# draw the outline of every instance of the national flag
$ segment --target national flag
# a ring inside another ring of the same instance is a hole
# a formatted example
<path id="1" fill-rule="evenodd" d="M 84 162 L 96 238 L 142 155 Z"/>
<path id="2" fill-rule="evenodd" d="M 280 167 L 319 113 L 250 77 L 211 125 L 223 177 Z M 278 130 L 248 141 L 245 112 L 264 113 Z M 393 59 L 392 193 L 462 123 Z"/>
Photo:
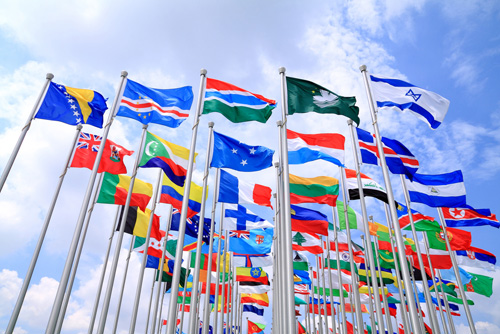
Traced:
<path id="1" fill-rule="evenodd" d="M 99 194 L 97 199 L 97 203 L 110 204 L 125 205 L 131 180 L 131 177 L 126 175 L 117 175 L 106 173 L 104 174 Z M 130 204 L 130 206 L 139 206 L 144 212 L 149 202 L 153 192 L 153 185 L 136 178 L 134 182 Z"/>
<path id="2" fill-rule="evenodd" d="M 233 138 L 214 131 L 214 135 L 212 143 L 212 154 L 210 167 L 219 168 L 227 168 L 243 172 L 250 172 L 257 171 L 271 167 L 274 153 L 275 151 L 263 146 L 253 146 L 245 144 Z"/>
<path id="3" fill-rule="evenodd" d="M 432 175 L 414 174 L 413 181 L 406 179 L 405 180 L 409 193 L 411 202 L 426 204 L 431 207 L 464 207 L 466 204 L 466 194 L 462 172 L 458 170 L 453 172 L 436 175 Z"/>
<path id="4" fill-rule="evenodd" d="M 303 232 L 298 232 L 292 231 L 292 246 L 293 250 L 301 251 L 305 251 L 309 252 L 313 254 L 319 254 L 323 253 L 323 249 L 322 249 L 319 236 L 313 233 L 311 234 Z"/>
<path id="5" fill-rule="evenodd" d="M 253 282 L 249 282 L 243 281 L 244 282 L 239 282 L 239 293 L 243 293 L 258 294 L 265 293 L 271 290 L 271 286 L 269 285 L 253 285 Z"/>
<path id="6" fill-rule="evenodd" d="M 434 283 L 432 280 L 428 280 L 429 291 L 436 291 L 440 292 L 442 287 L 444 293 L 449 294 L 450 294 L 456 297 L 457 295 L 456 290 L 455 292 L 456 286 L 456 284 L 450 281 L 446 280 L 440 280 L 440 279 L 436 277 Z"/>
<path id="7" fill-rule="evenodd" d="M 232 253 L 232 265 L 235 267 L 266 267 L 274 265 L 273 257 L 268 254 L 246 254 Z"/>
<path id="8" fill-rule="evenodd" d="M 220 113 L 229 120 L 234 123 L 250 121 L 254 121 L 266 123 L 272 113 L 272 111 L 276 106 L 276 101 L 268 99 L 261 95 L 252 93 L 236 86 L 216 79 L 207 78 L 206 81 L 205 95 L 202 114 L 208 114 L 214 112 Z"/>
<path id="9" fill-rule="evenodd" d="M 295 294 L 294 299 L 294 304 L 297 305 L 306 305 L 308 304 L 307 301 L 303 300 L 303 296 L 296 296 Z"/>
<path id="10" fill-rule="evenodd" d="M 272 192 L 271 188 L 263 185 L 250 183 L 244 181 L 221 169 L 220 174 L 218 201 L 223 203 L 242 204 L 255 204 L 272 208 L 271 202 Z"/>
<path id="11" fill-rule="evenodd" d="M 246 208 L 241 205 L 237 204 L 228 204 L 230 203 L 224 205 L 224 228 L 230 230 L 249 230 L 259 228 L 274 228 L 273 224 L 262 218 L 256 215 L 252 212 Z"/>
<path id="12" fill-rule="evenodd" d="M 472 292 L 483 295 L 487 297 L 491 296 L 493 292 L 493 278 L 488 276 L 481 275 L 472 273 L 468 273 L 473 276 L 470 282 L 464 285 L 464 289 L 468 292 Z"/>
<path id="13" fill-rule="evenodd" d="M 307 270 L 301 270 L 293 269 L 294 275 L 294 284 L 311 284 L 311 280 L 310 278 L 309 271 Z"/>
<path id="14" fill-rule="evenodd" d="M 314 304 L 309 304 L 309 312 L 314 314 L 318 314 L 325 315 L 325 310 L 323 306 L 324 305 Z M 332 308 L 333 308 L 331 304 L 325 304 L 327 315 L 327 316 L 331 316 L 332 314 Z"/>
<path id="15" fill-rule="evenodd" d="M 129 207 L 125 223 L 125 227 L 124 231 L 126 233 L 141 237 L 146 238 L 151 215 L 151 210 L 147 209 L 144 211 L 137 207 Z M 159 221 L 160 217 L 155 214 L 153 216 L 151 232 L 156 234 L 152 234 L 153 237 L 157 239 L 161 239 L 161 235 L 159 233 Z M 123 217 L 124 208 L 123 206 L 120 212 L 119 222 L 117 225 L 116 231 L 119 231 Z"/>
<path id="16" fill-rule="evenodd" d="M 388 204 L 388 198 L 385 189 L 372 179 L 366 175 L 360 172 L 362 186 L 365 197 L 374 197 Z M 359 190 L 357 180 L 356 172 L 357 171 L 345 168 L 346 179 L 346 183 L 348 190 L 350 200 L 355 200 L 360 199 Z"/>
<path id="17" fill-rule="evenodd" d="M 327 216 L 320 212 L 294 205 L 291 205 L 291 215 L 292 231 L 311 233 L 321 234 L 327 236 L 328 234 L 328 227 L 329 225 Z"/>
<path id="18" fill-rule="evenodd" d="M 450 102 L 443 97 L 433 92 L 423 89 L 412 84 L 398 79 L 383 78 L 370 75 L 372 92 L 378 108 L 395 108 L 401 111 L 408 110 L 413 113 L 419 118 L 427 123 L 432 129 L 436 129 L 442 122 L 448 110 Z"/>
<path id="19" fill-rule="evenodd" d="M 266 254 L 270 253 L 273 239 L 273 229 L 255 229 L 248 231 L 230 231 L 229 234 L 230 239 L 229 244 L 229 251 L 242 254 Z"/>
<path id="20" fill-rule="evenodd" d="M 248 334 L 252 334 L 263 333 L 263 331 L 265 327 L 265 325 L 255 323 L 249 320 L 247 320 L 248 324 L 248 328 L 247 332 Z"/>
<path id="21" fill-rule="evenodd" d="M 162 282 L 171 282 L 172 280 L 174 269 L 175 261 L 173 260 L 166 260 L 163 267 L 162 279 L 161 277 Z M 183 288 L 186 282 L 187 269 L 183 267 L 181 267 L 181 274 L 179 284 Z M 158 273 L 161 267 L 161 265 L 158 266 L 158 271 L 156 275 L 156 281 L 159 281 L 159 277 Z"/>
<path id="22" fill-rule="evenodd" d="M 196 238 L 198 237 L 198 232 L 200 216 L 196 215 L 190 218 L 187 218 L 185 232 L 186 234 Z M 203 225 L 203 232 L 202 241 L 207 244 L 211 244 L 210 236 L 211 218 L 204 218 Z M 179 210 L 175 209 L 172 213 L 171 221 L 170 230 L 175 231 L 179 230 L 181 214 Z"/>
<path id="23" fill-rule="evenodd" d="M 471 233 L 467 231 L 462 230 L 453 228 L 447 228 L 447 233 L 450 244 L 451 250 L 465 250 L 470 248 L 471 242 Z M 447 250 L 446 243 L 444 232 L 442 230 L 438 232 L 428 232 L 427 235 L 434 233 L 434 237 L 428 238 L 429 242 L 429 247 L 436 249 Z"/>
<path id="24" fill-rule="evenodd" d="M 243 313 L 247 313 L 246 312 L 254 314 L 258 316 L 263 316 L 264 314 L 264 308 L 257 304 L 244 304 L 242 310 Z"/>
<path id="25" fill-rule="evenodd" d="M 169 179 L 166 174 L 163 174 L 160 203 L 170 204 L 176 209 L 180 211 L 182 207 L 182 203 L 185 189 L 185 185 L 179 186 Z M 193 182 L 191 182 L 190 192 L 189 196 L 188 205 L 188 209 L 187 217 L 189 218 L 200 212 L 201 208 L 202 197 L 203 191 L 203 187 L 197 185 Z M 208 193 L 208 186 L 206 190 Z"/>
<path id="26" fill-rule="evenodd" d="M 245 304 L 249 303 L 256 304 L 267 307 L 268 305 L 269 307 L 269 299 L 267 293 L 257 294 L 247 294 L 243 293 L 242 295 L 241 293 L 241 304 Z"/>
<path id="27" fill-rule="evenodd" d="M 76 145 L 72 161 L 70 167 L 77 168 L 87 168 L 92 170 L 101 144 L 102 136 L 80 132 L 78 141 Z M 107 172 L 113 174 L 127 174 L 127 169 L 123 160 L 125 156 L 131 156 L 135 151 L 130 151 L 108 139 L 105 141 L 105 147 L 98 168 L 98 173 Z"/>
<path id="28" fill-rule="evenodd" d="M 182 122 L 188 118 L 193 100 L 193 94 L 191 86 L 169 89 L 159 89 L 147 87 L 128 79 L 125 88 L 117 115 L 134 119 L 144 124 L 154 123 L 174 128 L 178 127 Z"/>
<path id="29" fill-rule="evenodd" d="M 448 269 L 444 270 L 442 269 L 440 270 L 441 278 L 443 279 L 451 281 L 458 282 L 457 277 L 456 279 L 455 273 L 453 269 Z M 459 271 L 460 279 L 464 285 L 471 281 L 472 277 L 468 272 L 460 267 L 458 267 Z"/>
<path id="30" fill-rule="evenodd" d="M 310 203 L 327 204 L 331 206 L 335 206 L 339 191 L 339 187 L 338 180 L 332 177 L 322 176 L 311 178 L 307 178 L 296 176 L 291 174 L 289 175 L 290 197 L 291 204 Z"/>
<path id="31" fill-rule="evenodd" d="M 415 157 L 403 144 L 396 140 L 383 137 L 381 137 L 381 140 L 388 169 L 394 174 L 404 174 L 411 180 L 419 167 L 419 162 Z M 380 159 L 375 136 L 368 132 L 359 128 L 356 128 L 362 160 L 363 163 L 371 164 L 380 166 Z"/>
<path id="32" fill-rule="evenodd" d="M 334 297 L 340 297 L 340 294 L 342 290 L 342 295 L 347 298 L 350 295 L 344 289 L 334 288 L 333 289 L 314 286 L 314 291 L 311 292 L 318 295 L 318 292 L 320 296 L 325 295 L 328 297 L 332 297 L 336 300 L 338 299 Z M 333 284 L 338 287 L 338 286 L 334 280 Z M 348 281 L 352 283 L 352 280 Z"/>
<path id="33" fill-rule="evenodd" d="M 181 187 L 184 185 L 188 166 L 189 154 L 190 154 L 189 150 L 183 147 L 167 141 L 147 131 L 144 148 L 139 167 L 146 168 L 161 168 L 169 179 L 175 184 Z M 196 158 L 197 153 L 195 153 Z"/>
<path id="34" fill-rule="evenodd" d="M 236 282 L 249 282 L 254 283 L 251 285 L 269 285 L 268 275 L 263 269 L 258 267 L 248 268 L 241 268 L 237 267 L 235 271 L 236 275 Z"/>
<path id="35" fill-rule="evenodd" d="M 340 271 L 334 270 L 325 270 L 325 288 L 334 289 L 340 289 L 341 287 L 339 284 L 339 275 L 341 275 L 342 280 L 343 284 L 348 284 L 352 283 L 352 277 L 349 272 Z M 313 270 L 313 280 L 315 288 L 314 292 L 317 292 L 316 288 L 321 285 L 323 286 L 321 278 L 319 283 L 318 278 L 320 274 L 315 270 Z M 329 275 L 333 276 L 332 277 L 332 284 L 330 284 Z M 322 295 L 322 291 L 320 294 Z"/>
<path id="36" fill-rule="evenodd" d="M 213 253 L 212 256 L 212 260 L 210 261 L 209 262 L 208 255 L 204 254 L 201 254 L 200 261 L 200 269 L 203 270 L 207 270 L 211 267 L 211 271 L 215 272 L 217 269 L 217 253 Z M 196 262 L 196 252 L 191 252 L 191 257 L 190 266 L 191 268 L 195 268 Z M 219 267 L 221 272 L 223 271 L 224 265 L 223 266 L 224 257 L 221 255 L 219 255 L 220 259 L 219 258 L 220 263 Z M 229 272 L 229 263 L 230 255 L 228 252 L 226 255 L 226 272 Z"/>
<path id="37" fill-rule="evenodd" d="M 160 230 L 153 231 L 153 227 L 159 227 L 159 225 L 155 226 L 152 226 L 152 230 L 150 235 L 150 239 L 147 252 L 148 256 L 152 256 L 157 258 L 161 258 L 162 252 L 163 251 L 162 246 L 165 240 L 164 235 L 165 237 L 165 232 Z M 134 240 L 133 250 L 140 253 L 144 253 L 146 238 L 144 237 L 140 237 L 136 236 Z"/>
<path id="38" fill-rule="evenodd" d="M 303 164 L 307 162 L 318 160 L 323 160 L 328 161 L 339 166 L 343 166 L 345 153 L 344 149 L 345 139 L 343 135 L 334 133 L 318 134 L 301 134 L 287 129 L 288 156 L 289 164 Z"/>
<path id="39" fill-rule="evenodd" d="M 328 258 L 325 258 L 324 265 L 325 269 L 327 268 L 329 269 L 338 270 L 337 259 L 332 259 L 328 260 Z M 350 274 L 351 268 L 350 269 L 350 264 L 348 261 L 340 260 L 339 258 L 339 262 L 341 271 L 345 272 Z M 320 269 L 322 268 L 321 261 L 320 263 Z M 357 273 L 357 268 L 355 265 L 355 269 Z"/>
<path id="40" fill-rule="evenodd" d="M 412 216 L 415 228 L 416 231 L 427 232 L 431 231 L 438 232 L 442 230 L 440 226 L 433 217 L 428 216 L 424 215 L 419 212 L 415 210 L 411 209 Z M 410 216 L 408 212 L 408 208 L 398 202 L 397 211 L 400 227 L 405 230 L 410 231 L 411 229 L 410 220 Z"/>
<path id="41" fill-rule="evenodd" d="M 385 285 L 388 284 L 392 284 L 396 280 L 392 273 L 390 269 L 388 269 L 380 267 L 380 268 L 376 267 L 375 269 L 376 273 L 375 277 L 376 276 L 378 280 L 382 277 L 382 280 Z M 359 266 L 358 272 L 359 278 L 359 280 L 363 282 L 367 282 L 367 277 L 368 275 L 372 276 L 370 272 L 367 276 L 367 270 L 366 267 L 364 263 L 360 263 Z M 380 269 L 381 275 L 380 277 L 379 271 Z M 372 278 L 370 278 L 370 282 L 372 282 Z"/>
<path id="42" fill-rule="evenodd" d="M 442 241 L 437 240 L 435 233 L 425 233 L 428 240 L 429 246 L 429 254 L 431 261 L 433 269 L 448 269 L 452 267 L 451 259 L 448 251 L 442 249 L 442 245 L 437 248 L 432 248 L 431 245 L 434 244 L 437 246 Z M 422 256 L 424 267 L 429 268 L 429 262 L 426 253 L 423 253 Z M 414 266 L 418 269 L 420 269 L 419 262 L 416 254 L 413 254 Z M 421 241 L 419 245 L 421 250 L 426 249 L 426 245 Z"/>
<path id="43" fill-rule="evenodd" d="M 50 82 L 45 96 L 34 118 L 57 121 L 72 125 L 86 124 L 94 126 L 98 128 L 102 128 L 104 114 L 107 109 L 106 100 L 101 94 L 95 91 L 87 89 L 74 88 Z"/>
<path id="44" fill-rule="evenodd" d="M 364 232 L 363 219 L 362 215 L 357 212 L 349 206 L 347 206 L 347 210 L 349 225 L 350 229 L 357 229 Z M 340 201 L 337 201 L 337 208 L 339 223 L 339 228 L 344 231 L 346 228 L 345 210 L 344 203 Z"/>
<path id="45" fill-rule="evenodd" d="M 308 271 L 309 269 L 309 264 L 307 258 L 296 251 L 293 251 L 293 269 L 296 270 Z"/>
<path id="46" fill-rule="evenodd" d="M 447 226 L 453 227 L 474 226 L 480 226 L 489 225 L 500 229 L 500 224 L 497 219 L 496 215 L 492 214 L 488 209 L 475 209 L 468 207 L 470 208 L 442 208 L 442 210 Z"/>
<path id="47" fill-rule="evenodd" d="M 306 334 L 307 332 L 306 333 L 306 329 L 297 319 L 297 322 L 298 334 Z"/>
<path id="48" fill-rule="evenodd" d="M 294 290 L 295 294 L 308 295 L 310 294 L 310 292 L 307 284 L 294 284 Z"/>
<path id="49" fill-rule="evenodd" d="M 462 305 L 464 304 L 462 298 L 455 297 L 450 295 L 445 295 L 447 300 L 456 304 L 460 304 Z M 475 305 L 474 301 L 469 299 L 467 299 L 467 304 L 470 305 Z M 442 294 L 440 294 L 441 298 L 443 297 Z"/>
<path id="50" fill-rule="evenodd" d="M 496 259 L 495 255 L 482 249 L 474 247 L 471 247 L 466 250 L 460 250 L 456 252 L 457 264 L 462 265 L 473 267 L 481 268 L 489 270 L 495 270 Z"/>
<path id="51" fill-rule="evenodd" d="M 345 97 L 338 95 L 331 91 L 313 82 L 301 79 L 290 77 L 286 77 L 288 104 L 288 114 L 314 112 L 324 114 L 334 114 L 346 116 L 358 124 L 360 123 L 359 116 L 359 108 L 355 105 L 356 101 L 356 97 Z"/>

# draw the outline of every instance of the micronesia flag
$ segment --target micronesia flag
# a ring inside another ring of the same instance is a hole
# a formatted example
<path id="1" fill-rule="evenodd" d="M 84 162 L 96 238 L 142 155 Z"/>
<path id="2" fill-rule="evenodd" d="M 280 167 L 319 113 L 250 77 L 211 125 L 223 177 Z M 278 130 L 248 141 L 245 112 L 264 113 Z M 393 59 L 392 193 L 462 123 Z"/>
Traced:
<path id="1" fill-rule="evenodd" d="M 496 217 L 496 215 L 491 213 L 490 209 L 474 209 L 471 207 L 466 208 L 442 208 L 443 213 L 447 226 L 452 227 L 475 226 L 480 226 L 489 225 L 493 227 L 500 228 L 500 224 Z"/>
<path id="2" fill-rule="evenodd" d="M 343 166 L 345 153 L 344 149 L 345 139 L 343 135 L 334 133 L 318 134 L 301 134 L 287 129 L 288 156 L 289 160 L 289 164 L 302 164 L 310 161 L 321 160 L 326 160 L 339 166 Z"/>
<path id="3" fill-rule="evenodd" d="M 397 79 L 381 78 L 370 75 L 372 92 L 378 108 L 389 107 L 394 107 L 403 111 L 407 109 L 414 113 L 420 118 L 427 122 L 432 129 L 436 129 L 442 122 L 448 110 L 450 102 L 445 98 L 433 92 L 425 90 L 410 83 Z"/>
<path id="4" fill-rule="evenodd" d="M 242 203 L 254 204 L 271 207 L 272 208 L 271 202 L 272 192 L 272 188 L 258 184 L 249 183 L 239 179 L 235 176 L 221 169 L 220 171 L 218 202 L 235 204 Z"/>
<path id="5" fill-rule="evenodd" d="M 211 167 L 220 168 L 227 168 L 239 171 L 246 172 L 258 171 L 272 166 L 272 161 L 274 150 L 272 150 L 263 146 L 250 146 L 228 136 L 218 133 L 214 131 L 212 151 Z"/>
<path id="6" fill-rule="evenodd" d="M 462 172 L 459 170 L 445 174 L 433 175 L 414 174 L 413 181 L 405 180 L 409 193 L 411 202 L 422 203 L 432 207 L 462 207 L 466 206 L 466 194 Z"/>
<path id="7" fill-rule="evenodd" d="M 411 152 L 402 144 L 399 141 L 383 137 L 381 139 L 383 146 L 387 165 L 392 174 L 404 174 L 411 180 L 419 167 L 419 162 Z M 356 128 L 362 160 L 363 163 L 371 164 L 380 166 L 379 154 L 376 141 L 374 135 L 366 131 L 359 128 Z"/>
<path id="8" fill-rule="evenodd" d="M 171 89 L 160 89 L 150 88 L 128 79 L 126 85 L 117 115 L 134 119 L 144 124 L 154 123 L 173 128 L 178 127 L 183 121 L 187 119 L 193 100 L 192 86 L 188 86 Z"/>
<path id="9" fill-rule="evenodd" d="M 224 204 L 224 228 L 230 230 L 247 230 L 259 228 L 272 228 L 274 227 L 271 223 L 264 219 L 256 215 L 252 212 L 243 206 L 238 204 Z"/>

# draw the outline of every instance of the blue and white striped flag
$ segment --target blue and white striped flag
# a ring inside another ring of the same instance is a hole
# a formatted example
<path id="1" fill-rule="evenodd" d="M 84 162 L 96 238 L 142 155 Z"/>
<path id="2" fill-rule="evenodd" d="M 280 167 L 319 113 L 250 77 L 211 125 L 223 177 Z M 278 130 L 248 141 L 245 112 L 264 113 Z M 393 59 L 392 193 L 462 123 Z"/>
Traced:
<path id="1" fill-rule="evenodd" d="M 413 174 L 413 183 L 406 178 L 405 181 L 410 195 L 410 199 L 412 202 L 425 204 L 431 207 L 450 207 L 454 208 L 459 207 L 464 207 L 466 204 L 466 194 L 462 172 L 459 170 L 445 174 L 433 175 Z"/>

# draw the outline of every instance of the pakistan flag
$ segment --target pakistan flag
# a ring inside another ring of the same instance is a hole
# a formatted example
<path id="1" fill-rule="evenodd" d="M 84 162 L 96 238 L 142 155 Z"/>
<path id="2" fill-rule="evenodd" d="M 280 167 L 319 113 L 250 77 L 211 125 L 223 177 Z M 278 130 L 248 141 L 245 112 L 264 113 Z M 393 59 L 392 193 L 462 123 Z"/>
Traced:
<path id="1" fill-rule="evenodd" d="M 325 114 L 334 114 L 346 116 L 358 124 L 360 121 L 358 116 L 359 112 L 359 108 L 355 105 L 356 101 L 356 97 L 346 97 L 340 96 L 321 86 L 306 80 L 290 77 L 286 77 L 288 96 L 288 114 L 313 112 Z"/>

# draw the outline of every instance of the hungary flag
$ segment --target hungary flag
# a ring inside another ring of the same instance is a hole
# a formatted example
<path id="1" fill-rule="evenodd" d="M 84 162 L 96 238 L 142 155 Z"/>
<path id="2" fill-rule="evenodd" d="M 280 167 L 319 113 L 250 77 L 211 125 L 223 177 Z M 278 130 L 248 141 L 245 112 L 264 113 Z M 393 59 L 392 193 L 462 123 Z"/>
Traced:
<path id="1" fill-rule="evenodd" d="M 105 172 L 103 178 L 98 198 L 96 203 L 112 204 L 125 205 L 131 180 L 131 177 L 126 175 L 116 175 Z M 143 181 L 136 178 L 134 183 L 130 205 L 131 206 L 138 206 L 141 210 L 145 211 L 153 192 L 153 188 L 152 184 Z"/>

